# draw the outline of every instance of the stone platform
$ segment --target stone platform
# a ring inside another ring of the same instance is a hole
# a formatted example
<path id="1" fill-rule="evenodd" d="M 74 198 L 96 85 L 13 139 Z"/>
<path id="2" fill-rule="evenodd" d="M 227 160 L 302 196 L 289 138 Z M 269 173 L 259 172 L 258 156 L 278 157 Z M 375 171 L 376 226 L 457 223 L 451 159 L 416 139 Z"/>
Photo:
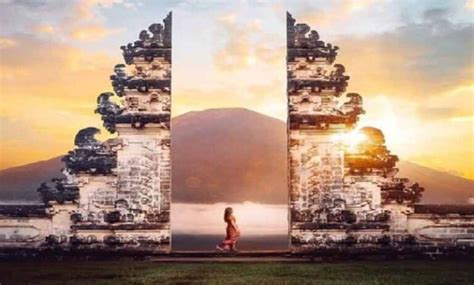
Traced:
<path id="1" fill-rule="evenodd" d="M 57 248 L 53 249 L 48 248 L 41 250 L 29 248 L 0 249 L 0 260 L 28 260 L 32 259 L 43 260 L 62 260 L 66 261 L 95 260 L 116 260 L 121 259 L 144 260 L 159 263 L 231 263 L 267 263 L 271 262 L 282 263 L 328 262 L 372 260 L 414 260 L 421 259 L 474 260 L 474 252 L 472 247 L 423 247 L 414 246 L 401 249 L 397 247 L 371 248 L 329 248 L 303 252 L 292 252 L 285 250 L 242 251 L 234 252 L 202 251 L 172 251 L 168 253 L 160 253 L 147 251 L 125 250 L 120 250 L 66 249 Z"/>
<path id="2" fill-rule="evenodd" d="M 172 253 L 168 256 L 157 256 L 149 258 L 150 262 L 163 263 L 216 263 L 214 262 L 223 263 L 302 263 L 311 262 L 313 259 L 306 257 L 294 256 L 293 257 L 289 251 L 241 251 L 229 253 L 227 252 L 205 251 L 177 251 Z"/>

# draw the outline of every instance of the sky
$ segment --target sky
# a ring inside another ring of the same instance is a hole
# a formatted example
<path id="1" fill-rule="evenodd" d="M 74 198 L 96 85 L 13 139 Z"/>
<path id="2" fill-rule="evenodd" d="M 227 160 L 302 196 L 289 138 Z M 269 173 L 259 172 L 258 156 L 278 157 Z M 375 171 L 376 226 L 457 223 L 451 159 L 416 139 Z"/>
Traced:
<path id="1" fill-rule="evenodd" d="M 61 155 L 73 148 L 73 138 L 78 130 L 90 126 L 100 127 L 103 123 L 94 111 L 98 94 L 112 90 L 109 79 L 115 64 L 123 62 L 120 46 L 136 40 L 139 32 L 153 23 L 160 22 L 169 11 L 173 11 L 173 49 L 172 112 L 175 116 L 191 111 L 227 107 L 244 107 L 286 121 L 286 69 L 285 64 L 286 10 L 290 11 L 298 22 L 305 22 L 319 32 L 321 39 L 340 47 L 337 63 L 343 64 L 351 77 L 347 91 L 363 95 L 366 115 L 362 116 L 358 126 L 373 126 L 384 130 L 388 147 L 402 159 L 469 178 L 474 178 L 474 0 L 430 1 L 337 0 L 333 1 L 212 1 L 194 0 L 170 1 L 90 0 L 78 1 L 0 0 L 0 169 L 16 166 Z M 104 129 L 100 137 L 104 139 L 109 136 Z"/>

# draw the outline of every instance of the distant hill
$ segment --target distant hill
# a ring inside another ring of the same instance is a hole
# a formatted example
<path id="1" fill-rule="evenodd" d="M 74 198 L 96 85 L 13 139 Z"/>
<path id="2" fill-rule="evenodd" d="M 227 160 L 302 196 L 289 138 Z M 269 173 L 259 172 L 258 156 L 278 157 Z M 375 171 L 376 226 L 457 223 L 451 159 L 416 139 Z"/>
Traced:
<path id="1" fill-rule="evenodd" d="M 36 190 L 42 182 L 48 181 L 52 178 L 57 177 L 62 177 L 61 169 L 65 166 L 61 161 L 61 157 L 56 157 L 51 159 L 32 163 L 21 166 L 0 170 L 0 200 L 2 201 L 9 200 L 7 201 L 18 200 L 38 200 L 38 194 Z"/>
<path id="2" fill-rule="evenodd" d="M 237 108 L 213 109 L 197 112 L 192 112 L 173 118 L 172 125 L 172 147 L 173 201 L 200 203 L 251 201 L 265 203 L 287 203 L 286 140 L 286 127 L 284 122 L 249 110 Z M 423 203 L 465 203 L 469 197 L 474 196 L 474 181 L 466 179 L 408 162 L 403 161 L 398 164 L 400 175 L 418 182 L 425 187 Z M 0 200 L 31 200 L 37 198 L 36 189 L 41 182 L 61 175 L 60 170 L 63 166 L 59 157 L 0 171 Z"/>
<path id="3" fill-rule="evenodd" d="M 272 203 L 285 203 L 287 198 L 286 153 L 286 130 L 283 122 L 246 109 L 213 109 L 205 111 L 188 113 L 175 119 L 172 123 L 173 200 L 199 202 L 206 203 L 218 201 L 234 202 L 239 201 L 254 201 Z"/>
<path id="4" fill-rule="evenodd" d="M 462 203 L 467 203 L 467 199 L 474 196 L 474 180 L 472 180 L 449 174 L 449 173 L 436 170 L 430 168 L 406 161 L 400 161 L 397 166 L 400 171 L 398 175 L 400 177 L 408 177 L 411 181 L 420 183 L 425 188 L 425 192 L 423 194 L 423 203 L 441 203 L 445 204 Z"/>

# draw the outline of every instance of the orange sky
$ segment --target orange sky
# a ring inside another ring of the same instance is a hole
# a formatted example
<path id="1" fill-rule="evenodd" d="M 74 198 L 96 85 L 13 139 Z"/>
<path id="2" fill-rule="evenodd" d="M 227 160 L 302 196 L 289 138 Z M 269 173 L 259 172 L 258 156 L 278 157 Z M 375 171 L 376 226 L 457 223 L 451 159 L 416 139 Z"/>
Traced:
<path id="1" fill-rule="evenodd" d="M 322 39 L 340 46 L 337 62 L 345 65 L 350 79 L 348 91 L 361 93 L 367 114 L 362 117 L 360 126 L 371 125 L 383 129 L 392 152 L 407 160 L 474 179 L 474 37 L 472 1 L 424 1 L 415 7 L 403 2 L 367 0 L 363 1 L 335 1 L 320 7 L 312 1 L 286 1 L 265 2 L 241 1 L 230 4 L 214 4 L 204 1 L 180 1 L 170 4 L 144 2 L 87 0 L 32 6 L 13 1 L 2 2 L 0 30 L 0 109 L 1 129 L 0 168 L 7 168 L 49 158 L 63 154 L 73 147 L 73 138 L 78 129 L 89 126 L 101 126 L 100 118 L 93 113 L 98 93 L 111 90 L 109 79 L 114 64 L 122 62 L 119 46 L 135 40 L 139 31 L 162 19 L 169 9 L 173 11 L 173 114 L 178 115 L 190 111 L 222 107 L 244 107 L 284 120 L 286 116 L 285 25 L 285 10 L 290 10 L 297 20 L 305 21 L 319 31 Z M 108 136 L 104 130 L 101 138 Z"/>

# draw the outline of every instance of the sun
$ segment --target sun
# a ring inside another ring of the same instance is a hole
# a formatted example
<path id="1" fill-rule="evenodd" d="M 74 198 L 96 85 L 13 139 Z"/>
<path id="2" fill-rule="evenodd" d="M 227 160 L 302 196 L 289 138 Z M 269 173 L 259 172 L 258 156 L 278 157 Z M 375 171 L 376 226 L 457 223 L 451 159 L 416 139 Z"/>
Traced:
<path id="1" fill-rule="evenodd" d="M 357 130 L 346 134 L 344 137 L 344 143 L 347 147 L 347 151 L 351 153 L 354 153 L 358 151 L 360 145 L 364 142 L 368 140 L 368 137 Z"/>
<path id="2" fill-rule="evenodd" d="M 359 150 L 359 146 L 364 142 L 368 141 L 368 137 L 362 133 L 358 129 L 347 133 L 335 135 L 331 138 L 335 142 L 341 143 L 344 147 L 347 152 L 351 153 L 355 153 Z"/>
<path id="3" fill-rule="evenodd" d="M 256 57 L 252 55 L 250 55 L 246 57 L 245 60 L 246 64 L 250 66 L 253 65 L 257 64 L 256 63 Z"/>

